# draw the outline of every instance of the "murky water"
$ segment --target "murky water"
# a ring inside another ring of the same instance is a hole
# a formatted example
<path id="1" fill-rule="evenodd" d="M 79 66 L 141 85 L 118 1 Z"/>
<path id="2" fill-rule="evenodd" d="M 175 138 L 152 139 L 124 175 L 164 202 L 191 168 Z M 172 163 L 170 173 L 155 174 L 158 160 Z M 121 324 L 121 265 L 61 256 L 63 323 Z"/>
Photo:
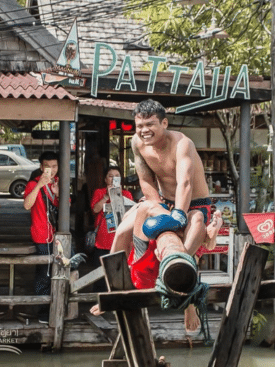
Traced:
<path id="1" fill-rule="evenodd" d="M 108 359 L 109 356 L 109 352 L 64 352 L 59 354 L 45 353 L 38 351 L 23 350 L 22 354 L 18 355 L 7 352 L 0 352 L 0 366 L 3 367 L 101 367 L 103 359 Z M 166 360 L 170 362 L 172 367 L 207 367 L 211 353 L 211 348 L 195 348 L 191 350 L 185 348 L 181 349 L 163 349 L 157 351 L 159 357 L 162 355 L 166 356 Z M 238 367 L 275 367 L 275 349 L 264 349 L 257 347 L 245 346 L 243 349 L 240 362 Z"/>

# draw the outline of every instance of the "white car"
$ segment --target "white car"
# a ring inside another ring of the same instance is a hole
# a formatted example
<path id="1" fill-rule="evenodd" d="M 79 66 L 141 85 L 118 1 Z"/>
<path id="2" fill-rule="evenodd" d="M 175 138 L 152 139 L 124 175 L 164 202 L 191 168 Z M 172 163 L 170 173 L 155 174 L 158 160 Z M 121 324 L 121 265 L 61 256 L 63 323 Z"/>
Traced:
<path id="1" fill-rule="evenodd" d="M 35 170 L 39 168 L 39 165 L 34 163 L 28 159 L 9 151 L 0 151 L 0 192 L 10 193 L 14 198 L 23 198 L 24 191 L 28 180 L 30 179 L 31 173 Z"/>

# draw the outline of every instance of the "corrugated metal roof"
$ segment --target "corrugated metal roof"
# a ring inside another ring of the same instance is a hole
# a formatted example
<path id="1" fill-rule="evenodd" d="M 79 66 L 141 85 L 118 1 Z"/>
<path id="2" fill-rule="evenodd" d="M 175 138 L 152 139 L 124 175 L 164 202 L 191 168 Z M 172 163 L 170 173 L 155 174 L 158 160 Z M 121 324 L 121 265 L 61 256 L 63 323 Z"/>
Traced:
<path id="1" fill-rule="evenodd" d="M 16 74 L 9 73 L 5 74 L 0 72 L 0 98 L 7 98 L 11 97 L 16 98 L 34 98 L 38 99 L 45 98 L 50 99 L 54 98 L 59 99 L 65 99 L 76 100 L 78 99 L 63 88 L 58 86 L 44 85 L 42 84 L 41 75 L 39 74 L 32 74 L 27 73 L 23 75 L 18 73 Z"/>

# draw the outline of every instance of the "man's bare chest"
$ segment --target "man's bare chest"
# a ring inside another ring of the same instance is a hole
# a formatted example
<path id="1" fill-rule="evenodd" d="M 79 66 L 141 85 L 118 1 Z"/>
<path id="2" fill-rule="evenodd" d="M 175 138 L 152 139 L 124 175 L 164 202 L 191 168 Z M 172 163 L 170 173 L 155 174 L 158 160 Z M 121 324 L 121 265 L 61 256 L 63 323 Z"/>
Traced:
<path id="1" fill-rule="evenodd" d="M 156 175 L 160 178 L 169 176 L 170 177 L 175 175 L 177 173 L 175 172 L 176 166 L 176 158 L 171 154 L 164 153 L 160 154 L 145 154 L 144 158 L 147 164 Z"/>

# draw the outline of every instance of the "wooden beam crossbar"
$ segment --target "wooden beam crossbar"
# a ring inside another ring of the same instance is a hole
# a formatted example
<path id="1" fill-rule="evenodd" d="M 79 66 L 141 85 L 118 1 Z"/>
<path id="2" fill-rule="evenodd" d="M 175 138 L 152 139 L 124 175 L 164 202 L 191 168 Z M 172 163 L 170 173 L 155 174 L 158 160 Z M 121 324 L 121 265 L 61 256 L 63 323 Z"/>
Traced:
<path id="1" fill-rule="evenodd" d="M 79 279 L 73 282 L 70 286 L 70 292 L 72 293 L 78 291 L 104 277 L 104 272 L 102 267 L 98 267 L 100 268 L 95 269 Z"/>
<path id="2" fill-rule="evenodd" d="M 108 293 L 99 293 L 98 296 L 101 311 L 111 311 L 123 309 L 127 309 L 151 307 L 160 306 L 160 297 L 158 292 L 153 288 L 152 289 L 140 290 L 119 291 Z M 231 290 L 231 284 L 224 284 L 222 285 L 210 285 L 210 288 L 207 294 L 207 303 L 218 303 L 227 301 Z M 267 281 L 262 281 L 260 287 L 258 296 L 258 300 L 272 299 L 275 298 L 275 280 L 271 280 Z"/>
<path id="3" fill-rule="evenodd" d="M 244 343 L 252 312 L 255 306 L 260 286 L 262 275 L 269 252 L 257 246 L 246 244 L 241 257 L 226 307 L 224 310 L 219 332 L 215 342 L 208 367 L 237 367 L 241 353 L 243 343 Z"/>
<path id="4" fill-rule="evenodd" d="M 0 264 L 11 265 L 9 264 L 29 265 L 44 264 L 53 263 L 53 258 L 52 256 L 44 255 L 37 255 L 39 256 L 33 255 L 28 255 L 26 256 L 14 257 L 8 256 L 4 256 L 0 257 Z"/>

